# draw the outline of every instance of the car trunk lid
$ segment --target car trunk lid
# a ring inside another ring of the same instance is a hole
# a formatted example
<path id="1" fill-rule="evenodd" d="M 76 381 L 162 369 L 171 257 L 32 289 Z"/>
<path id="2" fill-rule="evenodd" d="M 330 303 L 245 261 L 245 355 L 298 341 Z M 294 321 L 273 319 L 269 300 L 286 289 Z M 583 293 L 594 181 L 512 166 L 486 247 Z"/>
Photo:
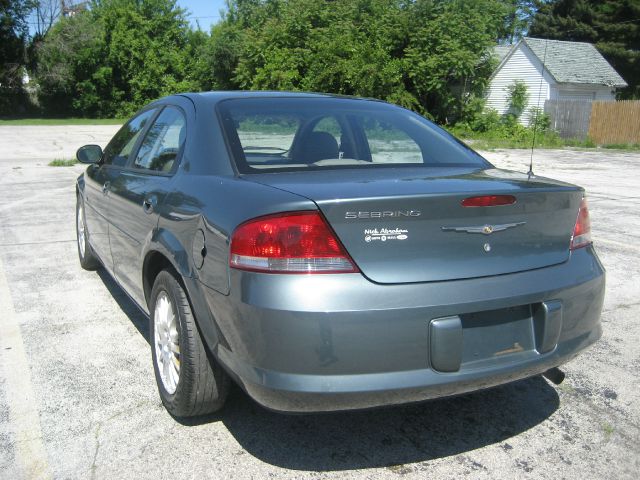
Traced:
<path id="1" fill-rule="evenodd" d="M 377 283 L 401 283 L 452 280 L 504 274 L 545 267 L 566 261 L 569 256 L 569 244 L 583 192 L 579 187 L 556 181 L 498 169 L 440 168 L 393 168 L 337 170 L 252 175 L 245 178 L 309 198 L 316 203 L 363 274 Z M 486 195 L 509 195 L 515 197 L 513 205 L 466 207 L 461 204 L 467 198 Z"/>

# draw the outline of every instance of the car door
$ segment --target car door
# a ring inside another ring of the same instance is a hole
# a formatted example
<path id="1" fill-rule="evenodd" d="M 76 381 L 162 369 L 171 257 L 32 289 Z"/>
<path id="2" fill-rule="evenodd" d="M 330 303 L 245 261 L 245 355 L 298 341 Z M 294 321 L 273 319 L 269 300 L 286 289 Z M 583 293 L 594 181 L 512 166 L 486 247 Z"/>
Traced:
<path id="1" fill-rule="evenodd" d="M 100 163 L 88 167 L 85 177 L 85 218 L 92 248 L 99 257 L 107 270 L 113 271 L 113 264 L 108 234 L 109 227 L 110 203 L 109 193 L 112 180 L 125 165 L 140 136 L 157 109 L 151 109 L 141 113 L 125 124 L 116 134 L 105 149 Z"/>
<path id="2" fill-rule="evenodd" d="M 142 254 L 143 248 L 157 226 L 158 220 L 157 206 L 161 203 L 169 190 L 173 174 L 177 169 L 186 136 L 186 118 L 180 107 L 170 105 L 163 108 L 145 133 L 137 149 L 135 156 L 113 181 L 110 186 L 111 204 L 111 226 L 109 234 L 116 279 L 141 306 L 145 304 L 142 282 Z"/>

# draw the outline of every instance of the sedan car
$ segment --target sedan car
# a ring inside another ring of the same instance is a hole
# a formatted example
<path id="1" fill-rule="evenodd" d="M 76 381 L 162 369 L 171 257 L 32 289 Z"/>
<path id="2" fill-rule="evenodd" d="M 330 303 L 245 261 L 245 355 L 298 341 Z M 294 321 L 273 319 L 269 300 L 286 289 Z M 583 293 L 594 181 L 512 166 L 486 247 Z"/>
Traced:
<path id="1" fill-rule="evenodd" d="M 146 106 L 125 124 L 104 150 L 94 144 L 80 148 L 76 157 L 90 166 L 77 180 L 77 234 L 80 263 L 86 269 L 104 268 L 149 318 L 151 354 L 160 396 L 168 412 L 178 417 L 204 414 L 222 408 L 232 379 L 263 407 L 284 412 L 315 412 L 387 406 L 469 392 L 552 371 L 600 338 L 605 273 L 592 245 L 584 189 L 535 175 L 498 169 L 443 130 L 417 114 L 385 102 L 319 94 L 260 92 L 212 92 L 169 96 Z"/>

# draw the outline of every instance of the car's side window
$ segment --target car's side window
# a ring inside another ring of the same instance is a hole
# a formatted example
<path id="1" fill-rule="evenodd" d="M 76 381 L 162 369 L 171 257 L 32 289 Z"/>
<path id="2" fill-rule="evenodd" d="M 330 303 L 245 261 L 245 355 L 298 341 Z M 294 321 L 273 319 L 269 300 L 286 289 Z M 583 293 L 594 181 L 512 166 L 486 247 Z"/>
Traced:
<path id="1" fill-rule="evenodd" d="M 388 123 L 372 119 L 364 119 L 362 122 L 362 127 L 368 143 L 373 163 L 424 163 L 423 153 L 419 145 L 404 131 Z"/>
<path id="2" fill-rule="evenodd" d="M 171 171 L 179 153 L 184 143 L 186 135 L 186 120 L 181 110 L 177 107 L 167 106 L 158 116 L 147 132 L 141 144 L 133 164 L 133 168 L 167 173 Z"/>
<path id="3" fill-rule="evenodd" d="M 335 138 L 339 143 L 342 135 L 342 129 L 339 123 L 335 117 L 331 116 L 326 116 L 321 119 L 313 128 L 313 132 L 324 132 L 329 134 Z"/>
<path id="4" fill-rule="evenodd" d="M 264 160 L 270 160 L 262 157 L 265 155 L 283 157 L 288 153 L 301 122 L 295 115 L 277 113 L 273 114 L 259 114 L 244 115 L 238 119 L 236 131 L 247 161 L 259 163 Z"/>
<path id="5" fill-rule="evenodd" d="M 121 166 L 125 166 L 134 147 L 139 137 L 147 123 L 153 116 L 156 110 L 152 109 L 146 111 L 135 117 L 120 129 L 105 149 L 103 156 L 103 163 L 108 165 Z"/>

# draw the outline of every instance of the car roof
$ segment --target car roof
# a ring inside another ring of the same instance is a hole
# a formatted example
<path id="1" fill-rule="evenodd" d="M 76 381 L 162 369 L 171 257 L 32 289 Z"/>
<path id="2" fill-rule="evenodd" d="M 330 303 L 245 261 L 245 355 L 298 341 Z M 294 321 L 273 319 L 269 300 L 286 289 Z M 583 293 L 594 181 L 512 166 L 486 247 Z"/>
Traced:
<path id="1" fill-rule="evenodd" d="M 373 101 L 383 103 L 388 103 L 377 99 L 324 93 L 306 92 L 276 91 L 210 91 L 206 92 L 193 92 L 181 93 L 162 98 L 158 102 L 166 101 L 176 97 L 189 98 L 195 105 L 208 106 L 214 105 L 224 100 L 242 98 L 337 98 L 364 101 Z"/>

